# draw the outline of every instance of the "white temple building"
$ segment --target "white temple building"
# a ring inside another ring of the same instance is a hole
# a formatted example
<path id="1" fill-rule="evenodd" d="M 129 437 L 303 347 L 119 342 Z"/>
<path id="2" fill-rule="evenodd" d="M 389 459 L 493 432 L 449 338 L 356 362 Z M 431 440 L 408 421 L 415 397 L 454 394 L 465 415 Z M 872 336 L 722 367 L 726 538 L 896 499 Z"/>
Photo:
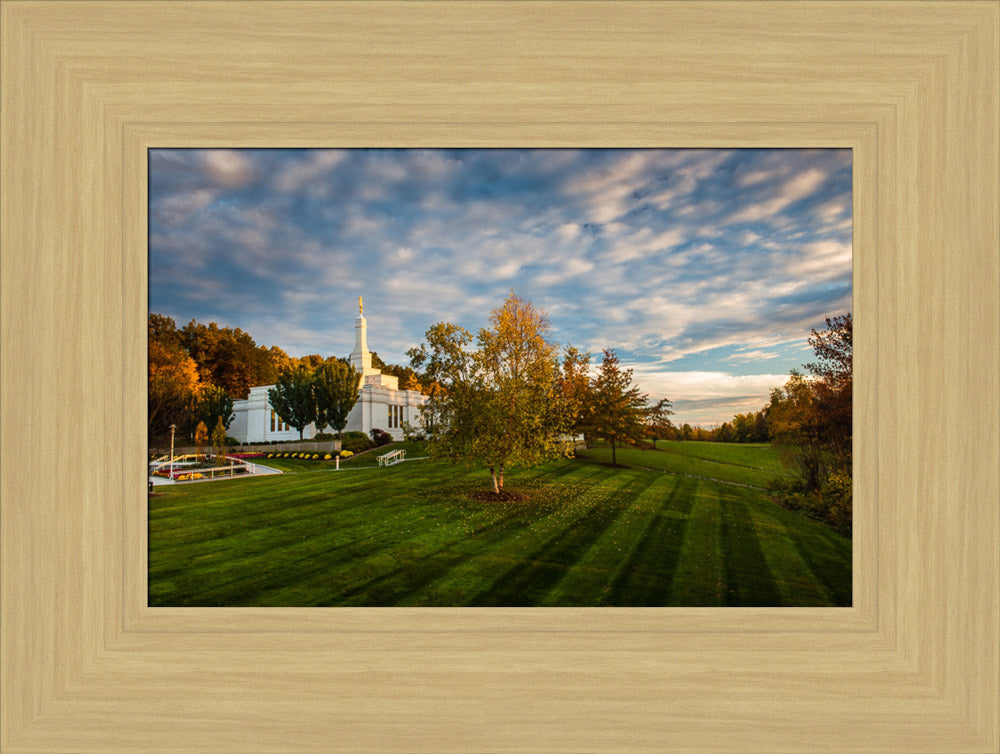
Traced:
<path id="1" fill-rule="evenodd" d="M 351 366 L 361 374 L 359 385 L 359 399 L 349 414 L 344 431 L 359 431 L 369 434 L 374 427 L 384 430 L 397 440 L 403 439 L 403 424 L 407 423 L 416 429 L 422 426 L 419 409 L 426 403 L 428 397 L 417 391 L 399 389 L 398 377 L 382 373 L 372 366 L 371 354 L 367 346 L 367 324 L 359 298 L 359 315 L 355 323 L 355 345 L 350 357 Z M 235 416 L 227 433 L 242 443 L 263 443 L 282 440 L 299 440 L 299 433 L 295 428 L 283 423 L 269 404 L 268 392 L 274 385 L 251 387 L 247 400 L 234 400 L 233 409 Z M 330 428 L 318 429 L 311 423 L 303 432 L 303 439 L 311 439 L 320 431 L 336 432 Z"/>

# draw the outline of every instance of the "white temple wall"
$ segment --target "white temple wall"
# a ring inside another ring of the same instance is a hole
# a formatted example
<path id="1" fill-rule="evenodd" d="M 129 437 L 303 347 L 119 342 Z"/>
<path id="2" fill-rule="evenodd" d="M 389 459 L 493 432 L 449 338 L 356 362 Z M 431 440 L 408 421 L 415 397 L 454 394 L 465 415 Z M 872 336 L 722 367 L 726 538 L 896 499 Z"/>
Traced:
<path id="1" fill-rule="evenodd" d="M 355 323 L 356 333 L 355 348 L 350 357 L 351 364 L 361 373 L 358 401 L 349 413 L 344 431 L 360 431 L 369 436 L 373 427 L 387 431 L 396 440 L 403 439 L 402 423 L 406 422 L 415 427 L 421 426 L 419 408 L 428 398 L 417 391 L 399 390 L 398 377 L 382 373 L 371 366 L 371 355 L 367 348 L 366 321 L 360 314 Z M 299 439 L 299 432 L 291 427 L 271 430 L 271 407 L 268 401 L 268 391 L 274 386 L 256 386 L 251 389 L 247 399 L 234 401 L 234 418 L 228 434 L 242 442 L 264 442 Z M 311 423 L 304 431 L 303 439 L 312 439 L 317 433 L 316 427 Z M 390 419 L 390 406 L 401 406 L 400 410 Z"/>

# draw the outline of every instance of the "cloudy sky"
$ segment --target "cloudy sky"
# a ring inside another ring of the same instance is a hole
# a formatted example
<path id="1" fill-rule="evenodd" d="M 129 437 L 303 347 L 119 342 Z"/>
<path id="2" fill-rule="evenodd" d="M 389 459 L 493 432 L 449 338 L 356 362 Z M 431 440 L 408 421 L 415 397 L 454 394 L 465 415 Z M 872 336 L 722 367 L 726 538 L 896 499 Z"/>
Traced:
<path id="1" fill-rule="evenodd" d="M 852 223 L 850 150 L 151 150 L 149 231 L 150 311 L 173 317 L 180 327 L 193 319 L 244 329 L 262 346 L 278 345 L 291 355 L 347 355 L 352 349 L 358 295 L 364 296 L 370 348 L 388 362 L 406 363 L 405 350 L 419 343 L 430 324 L 447 320 L 476 331 L 511 289 L 550 315 L 553 340 L 596 353 L 613 347 L 646 393 L 673 400 L 678 423 L 711 425 L 765 405 L 769 392 L 812 355 L 805 338 L 828 317 L 851 311 Z"/>

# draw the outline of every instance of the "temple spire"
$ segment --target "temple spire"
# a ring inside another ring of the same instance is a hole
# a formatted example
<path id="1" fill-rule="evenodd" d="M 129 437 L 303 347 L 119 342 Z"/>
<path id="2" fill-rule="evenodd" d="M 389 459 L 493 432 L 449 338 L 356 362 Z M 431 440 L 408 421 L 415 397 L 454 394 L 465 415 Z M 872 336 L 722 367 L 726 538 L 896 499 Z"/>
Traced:
<path id="1" fill-rule="evenodd" d="M 367 322 L 363 315 L 363 301 L 360 295 L 358 299 L 359 307 L 359 313 L 355 324 L 356 336 L 354 349 L 350 356 L 350 362 L 353 368 L 363 375 L 377 373 L 378 370 L 373 369 L 371 354 L 367 347 Z"/>

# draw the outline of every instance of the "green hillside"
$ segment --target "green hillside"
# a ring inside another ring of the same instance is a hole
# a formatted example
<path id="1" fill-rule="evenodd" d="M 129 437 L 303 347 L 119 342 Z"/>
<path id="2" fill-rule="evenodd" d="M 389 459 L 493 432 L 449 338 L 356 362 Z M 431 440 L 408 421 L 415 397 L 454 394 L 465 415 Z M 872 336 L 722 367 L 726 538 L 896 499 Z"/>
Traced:
<path id="1" fill-rule="evenodd" d="M 530 470 L 508 473 L 506 489 L 523 494 L 523 500 L 497 502 L 487 498 L 487 474 L 421 459 L 386 468 L 293 464 L 298 470 L 277 476 L 173 486 L 149 501 L 149 601 L 151 605 L 280 606 L 345 605 L 509 606 L 774 605 L 849 605 L 851 601 L 851 541 L 817 523 L 773 505 L 757 487 L 777 471 L 767 446 L 728 446 L 694 443 L 661 443 L 662 450 L 618 450 L 619 467 L 609 467 L 610 451 L 598 448 Z"/>

